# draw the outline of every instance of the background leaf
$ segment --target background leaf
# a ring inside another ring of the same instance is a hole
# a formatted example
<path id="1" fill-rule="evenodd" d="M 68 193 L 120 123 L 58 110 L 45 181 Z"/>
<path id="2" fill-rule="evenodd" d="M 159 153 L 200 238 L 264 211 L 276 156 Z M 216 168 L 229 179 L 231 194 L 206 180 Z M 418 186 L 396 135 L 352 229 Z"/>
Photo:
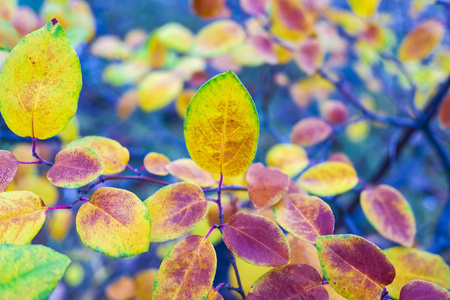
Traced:
<path id="1" fill-rule="evenodd" d="M 196 184 L 202 187 L 208 187 L 216 184 L 216 182 L 211 174 L 199 167 L 193 160 L 189 159 L 178 159 L 166 165 L 166 170 L 172 175 L 187 182 Z"/>
<path id="2" fill-rule="evenodd" d="M 11 131 L 22 137 L 35 137 L 41 139 L 46 139 L 56 135 L 62 131 L 75 113 L 77 108 L 78 98 L 82 85 L 80 64 L 76 53 L 60 25 L 48 22 L 44 27 L 25 36 L 11 52 L 2 69 L 0 76 L 0 107 L 1 113 Z"/>
<path id="3" fill-rule="evenodd" d="M 325 162 L 314 166 L 305 171 L 298 180 L 298 184 L 303 188 L 309 192 L 321 196 L 330 196 L 346 192 L 355 187 L 358 183 L 358 177 L 355 170 L 347 164 L 339 162 Z"/>
<path id="4" fill-rule="evenodd" d="M 309 117 L 303 119 L 296 123 L 291 132 L 291 139 L 292 143 L 302 146 L 312 146 L 325 140 L 330 136 L 333 130 L 331 126 L 325 121 L 319 118 Z"/>
<path id="5" fill-rule="evenodd" d="M 213 77 L 199 89 L 191 101 L 186 114 L 184 131 L 187 149 L 193 160 L 203 169 L 211 173 L 218 173 L 227 176 L 237 176 L 244 172 L 253 160 L 256 150 L 259 132 L 259 122 L 255 106 L 251 97 L 236 75 L 230 71 Z"/>
<path id="6" fill-rule="evenodd" d="M 361 193 L 361 205 L 364 213 L 370 222 L 381 235 L 388 239 L 405 246 L 412 246 L 415 237 L 416 227 L 414 216 L 410 205 L 400 192 L 394 188 L 387 185 L 379 185 L 372 188 L 366 189 Z"/>
<path id="7" fill-rule="evenodd" d="M 286 143 L 284 144 L 277 144 L 272 147 L 268 151 L 266 155 L 266 162 L 268 167 L 272 169 L 276 169 L 286 174 L 291 177 L 296 175 L 306 168 L 309 162 L 306 151 L 300 146 Z"/>
<path id="8" fill-rule="evenodd" d="M 144 164 L 145 168 L 149 173 L 162 176 L 169 174 L 170 173 L 166 170 L 166 166 L 171 162 L 165 155 L 154 152 L 151 152 L 146 155 L 144 159 Z"/>
<path id="9" fill-rule="evenodd" d="M 435 284 L 426 281 L 418 280 L 412 280 L 403 286 L 400 295 L 400 300 L 419 299 L 435 299 L 450 300 L 450 292 L 443 288 Z"/>

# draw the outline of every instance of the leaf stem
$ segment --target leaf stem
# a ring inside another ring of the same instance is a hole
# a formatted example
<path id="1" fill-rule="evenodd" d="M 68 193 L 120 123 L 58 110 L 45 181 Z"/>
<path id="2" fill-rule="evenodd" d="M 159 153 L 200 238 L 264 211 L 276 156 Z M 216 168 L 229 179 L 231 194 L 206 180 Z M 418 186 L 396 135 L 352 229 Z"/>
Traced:
<path id="1" fill-rule="evenodd" d="M 40 161 L 34 161 L 30 162 L 18 161 L 19 164 L 42 164 L 42 162 Z"/>
<path id="2" fill-rule="evenodd" d="M 36 150 L 37 146 L 36 138 L 34 137 L 33 136 L 32 149 L 32 156 L 38 159 L 39 163 L 41 164 L 45 164 L 51 166 L 55 165 L 54 164 L 54 163 L 48 161 L 42 158 L 38 155 Z"/>

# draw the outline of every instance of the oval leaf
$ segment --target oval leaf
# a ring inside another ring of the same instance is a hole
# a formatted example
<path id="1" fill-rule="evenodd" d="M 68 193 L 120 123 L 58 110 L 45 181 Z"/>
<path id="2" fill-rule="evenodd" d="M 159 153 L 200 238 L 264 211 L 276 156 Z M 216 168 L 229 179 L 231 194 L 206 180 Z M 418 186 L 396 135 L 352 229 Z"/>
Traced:
<path id="1" fill-rule="evenodd" d="M 450 292 L 443 288 L 435 284 L 426 281 L 418 280 L 412 280 L 403 286 L 401 291 L 399 300 L 419 299 L 422 300 L 433 300 L 437 299 L 446 300 L 450 300 Z"/>
<path id="2" fill-rule="evenodd" d="M 251 97 L 234 72 L 228 71 L 211 79 L 200 88 L 191 101 L 188 107 L 185 120 L 184 131 L 187 149 L 195 162 L 203 169 L 211 173 L 218 173 L 228 176 L 237 176 L 244 172 L 251 163 L 255 155 L 259 132 L 259 121 L 255 106 Z"/>
<path id="3" fill-rule="evenodd" d="M 324 162 L 310 168 L 302 174 L 298 181 L 299 185 L 310 193 L 321 196 L 331 196 L 349 191 L 357 185 L 359 180 L 356 172 L 353 167 L 352 167 L 347 164 L 339 162 Z"/>
<path id="4" fill-rule="evenodd" d="M 286 236 L 288 240 L 291 252 L 291 258 L 289 264 L 306 264 L 311 266 L 315 268 L 319 273 L 322 278 L 323 273 L 318 256 L 318 253 L 315 245 L 297 238 L 291 234 L 287 234 Z"/>
<path id="5" fill-rule="evenodd" d="M 326 122 L 322 119 L 310 117 L 311 118 L 305 118 L 298 122 L 293 128 L 291 134 L 291 139 L 292 143 L 302 146 L 312 146 L 325 140 L 330 136 L 333 130 L 331 126 Z"/>
<path id="6" fill-rule="evenodd" d="M 170 164 L 170 160 L 165 155 L 154 152 L 151 152 L 146 155 L 144 159 L 144 164 L 145 168 L 149 173 L 162 176 L 169 174 L 169 173 L 166 168 L 167 165 Z"/>
<path id="7" fill-rule="evenodd" d="M 151 223 L 148 211 L 146 207 L 137 196 L 128 191 L 120 189 L 106 187 L 96 190 L 92 195 L 88 203 L 81 206 L 77 214 L 76 221 L 76 225 L 77 231 L 82 241 L 87 247 L 104 254 L 114 257 L 127 257 L 148 251 L 150 241 Z"/>
<path id="8" fill-rule="evenodd" d="M 47 23 L 44 27 L 25 36 L 11 52 L 2 68 L 0 76 L 0 107 L 1 113 L 8 127 L 16 134 L 23 137 L 35 137 L 41 139 L 47 139 L 60 133 L 65 127 L 75 113 L 77 108 L 78 99 L 82 84 L 80 63 L 76 54 L 60 25 L 52 21 Z"/>
<path id="9" fill-rule="evenodd" d="M 47 211 L 44 202 L 34 193 L 26 191 L 12 191 L 0 193 L 0 243 L 13 244 L 28 244 L 37 234 L 39 232 L 45 221 Z"/>
<path id="10" fill-rule="evenodd" d="M 333 233 L 335 221 L 333 213 L 330 207 L 324 201 L 317 197 L 300 194 L 287 194 L 282 198 L 280 202 L 275 205 L 273 210 L 275 218 L 280 225 L 286 230 L 298 238 L 311 243 L 316 243 L 316 237 L 324 235 L 330 235 Z"/>
<path id="11" fill-rule="evenodd" d="M 295 176 L 307 167 L 309 162 L 306 151 L 300 146 L 286 143 L 287 144 L 278 144 L 269 149 L 266 156 L 266 163 L 269 168 L 276 169 L 290 176 Z"/>
<path id="12" fill-rule="evenodd" d="M 204 27 L 197 35 L 194 44 L 194 52 L 195 52 L 204 57 L 216 57 L 229 52 L 235 47 L 244 42 L 245 38 L 245 32 L 241 26 L 232 20 L 221 20 L 212 23 Z"/>
<path id="13" fill-rule="evenodd" d="M 450 270 L 441 256 L 422 251 L 417 249 L 400 247 L 393 247 L 384 251 L 386 255 L 394 265 L 397 271 L 397 275 L 392 283 L 387 287 L 392 297 L 397 298 L 399 297 L 402 286 L 412 280 L 416 279 L 425 280 L 441 286 L 446 289 L 450 289 Z"/>
<path id="14" fill-rule="evenodd" d="M 208 240 L 196 235 L 192 235 L 181 241 L 170 252 L 163 261 L 157 274 L 154 285 L 153 294 L 154 299 L 205 299 L 212 285 L 216 270 L 217 264 L 216 254 L 213 246 Z"/>
<path id="15" fill-rule="evenodd" d="M 393 281 L 396 274 L 396 270 L 392 264 L 380 249 L 375 245 L 361 237 L 353 235 L 334 235 L 330 236 L 323 236 L 317 237 L 316 244 L 318 251 L 319 257 L 325 277 L 330 284 L 339 294 L 348 299 L 380 299 L 383 291 L 383 287 L 389 284 Z"/>
<path id="16" fill-rule="evenodd" d="M 264 167 L 262 163 L 251 164 L 246 174 L 246 179 L 248 187 L 248 191 L 250 199 L 256 209 L 263 209 L 271 206 L 278 202 L 287 191 L 290 183 L 290 178 L 286 175 L 276 170 L 270 170 Z"/>
<path id="17" fill-rule="evenodd" d="M 182 92 L 183 84 L 181 78 L 171 72 L 165 71 L 154 71 L 145 77 L 140 83 L 138 87 L 138 105 L 146 112 L 152 112 L 164 108 Z"/>
<path id="18" fill-rule="evenodd" d="M 444 25 L 440 21 L 432 19 L 424 21 L 414 28 L 405 38 L 400 46 L 398 54 L 400 60 L 405 61 L 419 61 L 427 57 L 430 53 L 435 47 L 442 39 L 444 35 L 445 31 Z"/>
<path id="19" fill-rule="evenodd" d="M 311 75 L 316 72 L 321 65 L 324 57 L 323 48 L 319 40 L 315 38 L 308 38 L 301 42 L 297 49 L 295 50 L 294 57 L 295 60 L 300 69 L 306 73 L 306 74 Z"/>
<path id="20" fill-rule="evenodd" d="M 206 215 L 208 211 L 208 205 L 203 192 L 199 186 L 189 183 L 178 183 L 169 185 L 160 189 L 154 194 L 145 200 L 144 203 L 148 209 L 150 217 L 152 221 L 152 227 L 151 242 L 161 242 L 177 238 L 190 230 L 202 220 Z"/>
<path id="21" fill-rule="evenodd" d="M 192 33 L 189 29 L 182 25 L 178 23 L 168 23 L 161 27 L 156 30 L 156 36 L 163 46 L 169 49 L 173 49 L 180 52 L 188 52 L 191 47 L 193 43 L 194 37 Z M 224 1 L 220 0 L 218 1 Z"/>
<path id="22" fill-rule="evenodd" d="M 96 153 L 103 163 L 105 168 L 103 174 L 113 174 L 121 172 L 125 169 L 129 161 L 129 151 L 116 141 L 112 139 L 104 137 L 98 136 L 87 136 L 72 142 L 66 148 L 83 147 L 90 148 Z"/>
<path id="23" fill-rule="evenodd" d="M 68 257 L 42 245 L 25 245 L 21 246 L 15 245 L 0 245 L 0 270 L 1 274 L 0 287 L 0 299 L 47 299 L 60 281 L 71 261 Z"/>
<path id="24" fill-rule="evenodd" d="M 412 246 L 415 237 L 416 227 L 414 216 L 410 205 L 400 192 L 394 188 L 387 185 L 378 185 L 376 187 L 364 190 L 361 194 L 361 205 L 365 215 L 373 226 L 381 235 L 390 240 L 398 243 L 404 246 Z"/>
<path id="25" fill-rule="evenodd" d="M 104 172 L 104 166 L 101 160 L 95 152 L 88 148 L 69 148 L 60 151 L 55 158 L 55 165 L 47 172 L 47 177 L 51 183 L 58 187 L 71 188 L 77 188 L 88 184 Z"/>
<path id="26" fill-rule="evenodd" d="M 273 266 L 271 267 L 281 266 L 288 263 L 290 258 L 290 252 L 289 245 L 286 238 L 280 228 L 272 221 L 268 218 L 243 212 L 232 216 L 228 224 L 223 230 L 223 240 L 228 248 L 239 257 L 247 262 L 261 266 Z"/>
<path id="27" fill-rule="evenodd" d="M 250 291 L 248 296 L 246 299 L 250 300 L 255 299 L 307 299 L 328 300 L 328 293 L 322 285 L 322 279 L 319 273 L 312 267 L 305 264 L 290 264 L 288 265 L 275 268 L 266 273 L 257 280 Z"/>
<path id="28" fill-rule="evenodd" d="M 172 175 L 185 181 L 196 184 L 202 187 L 208 187 L 213 185 L 216 183 L 212 175 L 201 168 L 191 159 L 179 159 L 172 162 L 166 166 L 166 170 Z"/>
<path id="29" fill-rule="evenodd" d="M 191 8 L 194 13 L 203 18 L 212 18 L 216 16 L 221 12 L 224 7 L 225 3 L 225 0 L 192 0 L 190 1 L 191 5 Z"/>
<path id="30" fill-rule="evenodd" d="M 18 165 L 18 161 L 14 155 L 10 152 L 5 150 L 0 150 L 0 192 L 2 192 L 6 190 L 14 178 L 15 175 L 17 171 Z"/>

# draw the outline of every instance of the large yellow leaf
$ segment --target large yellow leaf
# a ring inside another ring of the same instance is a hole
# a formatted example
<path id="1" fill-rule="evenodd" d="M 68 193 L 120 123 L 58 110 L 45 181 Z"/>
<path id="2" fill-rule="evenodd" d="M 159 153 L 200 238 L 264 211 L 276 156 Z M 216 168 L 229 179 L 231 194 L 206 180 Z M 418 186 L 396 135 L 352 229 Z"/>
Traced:
<path id="1" fill-rule="evenodd" d="M 0 110 L 9 128 L 16 134 L 23 137 L 35 137 L 41 139 L 46 139 L 56 135 L 61 132 L 76 112 L 78 99 L 82 84 L 80 64 L 76 53 L 59 24 L 54 21 L 47 23 L 44 27 L 25 36 L 13 50 L 7 59 L 2 69 L 0 77 Z"/>
<path id="2" fill-rule="evenodd" d="M 188 107 L 185 120 L 184 132 L 187 148 L 192 158 L 198 166 L 211 173 L 220 173 L 226 176 L 237 176 L 244 172 L 253 160 L 256 150 L 259 132 L 259 121 L 255 106 L 251 97 L 234 72 L 229 71 L 213 78 L 203 85 L 194 96 Z"/>

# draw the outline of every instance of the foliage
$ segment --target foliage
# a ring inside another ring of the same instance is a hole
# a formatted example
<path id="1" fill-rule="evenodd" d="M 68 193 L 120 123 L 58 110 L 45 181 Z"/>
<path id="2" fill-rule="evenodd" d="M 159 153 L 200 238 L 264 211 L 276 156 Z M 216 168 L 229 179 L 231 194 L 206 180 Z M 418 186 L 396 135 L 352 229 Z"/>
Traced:
<path id="1" fill-rule="evenodd" d="M 132 146 L 98 134 L 79 138 L 79 122 L 74 118 L 82 85 L 80 61 L 74 47 L 91 40 L 95 33 L 93 15 L 86 1 L 45 1 L 40 17 L 13 1 L 1 1 L 0 43 L 5 58 L 0 75 L 0 111 L 9 129 L 18 136 L 32 138 L 31 146 L 23 143 L 0 152 L 0 299 L 26 298 L 46 299 L 65 274 L 67 285 L 79 286 L 85 277 L 82 266 L 48 247 L 30 244 L 49 218 L 48 233 L 54 242 L 66 239 L 74 222 L 81 243 L 106 257 L 123 258 L 149 253 L 150 245 L 166 242 L 156 249 L 162 261 L 159 267 L 119 278 L 105 288 L 110 299 L 223 299 L 218 289 L 224 288 L 245 299 L 375 299 L 450 298 L 450 269 L 440 255 L 450 244 L 450 159 L 448 145 L 450 68 L 445 21 L 434 19 L 421 20 L 400 42 L 388 21 L 374 22 L 381 1 L 348 1 L 351 12 L 322 1 L 272 0 L 240 0 L 238 8 L 223 0 L 191 0 L 192 11 L 201 18 L 214 19 L 195 34 L 181 23 L 167 23 L 147 34 L 138 30 L 129 32 L 124 40 L 112 35 L 97 37 L 90 46 L 91 55 L 114 61 L 104 69 L 103 80 L 124 92 L 117 105 L 118 118 L 131 118 L 138 107 L 146 113 L 173 109 L 184 121 L 183 135 L 190 158 L 169 159 L 170 155 L 152 151 L 133 158 Z M 437 194 L 447 200 L 431 248 L 425 252 L 417 236 L 417 213 L 394 179 L 383 177 L 415 132 L 421 132 L 437 154 L 449 192 Z M 391 145 L 376 174 L 367 180 L 365 166 L 374 158 L 364 157 L 364 164 L 344 154 L 330 150 L 342 132 L 350 143 L 369 140 L 370 131 L 392 131 Z M 373 95 L 381 94 L 385 84 L 377 74 L 380 67 L 406 91 L 407 101 L 393 99 L 388 109 L 371 98 L 365 99 L 340 76 L 350 72 L 364 82 Z M 290 139 L 271 122 L 270 110 L 284 109 L 280 103 L 270 104 L 275 86 L 286 93 L 302 112 L 301 118 L 289 123 Z M 290 65 L 295 67 L 295 75 L 280 72 L 273 75 L 274 83 L 247 89 L 236 74 L 242 67 L 279 69 Z M 116 180 L 141 182 L 161 186 L 142 202 L 132 187 L 114 188 L 104 183 Z M 225 282 L 219 271 L 221 246 L 228 256 L 230 280 Z M 55 157 L 43 141 L 57 137 L 62 142 Z M 268 148 L 265 164 L 254 162 L 258 145 Z M 64 205 L 53 206 L 58 197 L 58 186 L 66 196 L 76 189 L 75 200 L 58 199 Z M 237 21 L 231 12 L 244 11 L 246 20 Z M 367 221 L 355 222 L 359 205 Z M 450 17 L 450 4 L 435 3 Z M 433 85 L 419 78 L 423 76 L 433 77 Z M 139 162 L 140 168 L 131 167 L 130 160 Z M 252 92 L 263 97 L 254 102 Z M 211 78 L 211 69 L 220 72 Z M 291 83 L 301 73 L 303 78 Z"/>

